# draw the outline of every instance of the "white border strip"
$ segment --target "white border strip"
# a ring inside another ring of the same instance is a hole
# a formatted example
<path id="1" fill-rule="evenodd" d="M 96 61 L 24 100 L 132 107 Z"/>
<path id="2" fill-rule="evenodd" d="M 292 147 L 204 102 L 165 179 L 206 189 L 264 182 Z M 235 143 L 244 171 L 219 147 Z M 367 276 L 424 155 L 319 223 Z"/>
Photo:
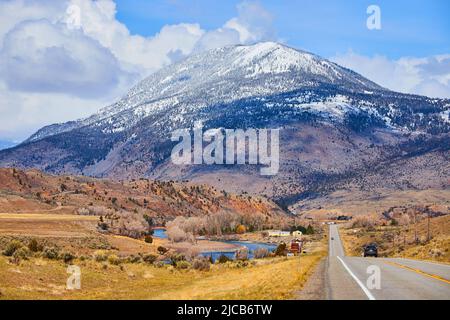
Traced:
<path id="1" fill-rule="evenodd" d="M 369 299 L 370 300 L 376 300 L 374 296 L 371 293 L 364 285 L 356 276 L 345 263 L 341 258 L 342 257 L 337 256 L 337 257 L 340 261 L 344 267 L 347 271 L 357 283 L 358 284 Z"/>

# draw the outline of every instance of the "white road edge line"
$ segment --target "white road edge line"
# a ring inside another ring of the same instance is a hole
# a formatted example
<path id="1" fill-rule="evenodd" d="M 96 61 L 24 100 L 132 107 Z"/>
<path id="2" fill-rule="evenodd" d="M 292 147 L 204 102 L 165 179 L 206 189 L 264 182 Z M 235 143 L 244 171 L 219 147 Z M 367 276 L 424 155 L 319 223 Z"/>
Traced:
<path id="1" fill-rule="evenodd" d="M 448 265 L 436 262 L 428 261 L 419 260 L 404 258 L 391 258 L 392 260 L 397 261 L 399 260 L 403 262 L 403 263 L 405 262 L 420 263 L 424 263 L 433 265 L 441 267 L 450 268 L 450 265 Z"/>
<path id="2" fill-rule="evenodd" d="M 356 276 L 350 269 L 346 264 L 341 258 L 342 257 L 337 256 L 337 257 L 340 261 L 344 267 L 347 271 L 357 283 L 358 284 L 369 299 L 370 300 L 376 300 L 374 296 L 371 293 L 364 285 Z"/>

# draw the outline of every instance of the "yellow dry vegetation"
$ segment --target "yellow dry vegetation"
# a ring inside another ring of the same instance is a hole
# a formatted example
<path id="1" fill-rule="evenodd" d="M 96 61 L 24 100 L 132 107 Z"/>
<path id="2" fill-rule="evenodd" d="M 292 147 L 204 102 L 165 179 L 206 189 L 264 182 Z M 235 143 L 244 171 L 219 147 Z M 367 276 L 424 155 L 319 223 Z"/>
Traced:
<path id="1" fill-rule="evenodd" d="M 428 230 L 428 223 L 427 219 L 422 220 L 415 226 L 412 224 L 405 226 L 380 226 L 376 227 L 372 230 L 367 230 L 360 228 L 340 228 L 342 238 L 345 250 L 347 255 L 358 256 L 362 255 L 362 247 L 367 244 L 373 242 L 377 243 L 379 247 L 379 255 L 387 257 L 399 257 L 423 260 L 429 260 L 447 263 L 450 263 L 450 215 L 430 219 L 430 230 L 431 240 L 427 242 Z M 418 242 L 414 241 L 415 237 L 415 232 L 417 232 Z"/>
<path id="2" fill-rule="evenodd" d="M 321 258 L 326 254 L 323 249 L 302 257 L 279 258 L 271 258 L 259 260 L 253 265 L 238 268 L 230 265 L 213 265 L 210 271 L 205 272 L 194 270 L 177 270 L 170 266 L 158 268 L 150 265 L 140 264 L 124 264 L 120 266 L 96 262 L 92 260 L 80 261 L 74 263 L 80 266 L 82 274 L 81 281 L 82 286 L 81 290 L 70 291 L 65 288 L 68 275 L 66 271 L 67 266 L 61 262 L 36 258 L 22 261 L 19 265 L 10 264 L 6 257 L 0 256 L 0 299 L 258 299 L 288 299 L 293 297 L 295 291 L 300 289 Z"/>
<path id="3" fill-rule="evenodd" d="M 91 221 L 98 222 L 98 216 L 88 216 L 69 214 L 58 214 L 44 213 L 40 212 L 38 213 L 0 213 L 0 221 L 15 220 L 41 221 Z"/>

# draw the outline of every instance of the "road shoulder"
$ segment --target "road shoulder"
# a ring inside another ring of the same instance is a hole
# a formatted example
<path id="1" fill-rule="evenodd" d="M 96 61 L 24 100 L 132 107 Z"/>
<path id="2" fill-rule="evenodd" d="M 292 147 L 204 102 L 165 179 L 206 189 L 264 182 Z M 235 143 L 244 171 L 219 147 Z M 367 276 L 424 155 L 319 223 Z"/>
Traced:
<path id="1" fill-rule="evenodd" d="M 302 289 L 295 294 L 295 300 L 326 300 L 325 286 L 325 282 L 326 264 L 327 258 L 324 256 L 318 264 L 313 272 L 310 276 L 305 284 Z"/>

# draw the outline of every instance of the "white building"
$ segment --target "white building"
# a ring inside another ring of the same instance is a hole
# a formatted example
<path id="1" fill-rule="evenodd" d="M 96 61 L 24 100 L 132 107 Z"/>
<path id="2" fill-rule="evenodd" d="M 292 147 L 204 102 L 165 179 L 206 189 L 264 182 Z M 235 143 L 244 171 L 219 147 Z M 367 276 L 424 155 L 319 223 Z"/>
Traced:
<path id="1" fill-rule="evenodd" d="M 290 232 L 286 231 L 276 230 L 272 230 L 268 231 L 270 237 L 286 237 L 290 236 Z"/>
<path id="2" fill-rule="evenodd" d="M 302 232 L 297 230 L 298 231 L 293 231 L 292 234 L 293 237 L 296 238 L 301 238 L 302 236 Z"/>

